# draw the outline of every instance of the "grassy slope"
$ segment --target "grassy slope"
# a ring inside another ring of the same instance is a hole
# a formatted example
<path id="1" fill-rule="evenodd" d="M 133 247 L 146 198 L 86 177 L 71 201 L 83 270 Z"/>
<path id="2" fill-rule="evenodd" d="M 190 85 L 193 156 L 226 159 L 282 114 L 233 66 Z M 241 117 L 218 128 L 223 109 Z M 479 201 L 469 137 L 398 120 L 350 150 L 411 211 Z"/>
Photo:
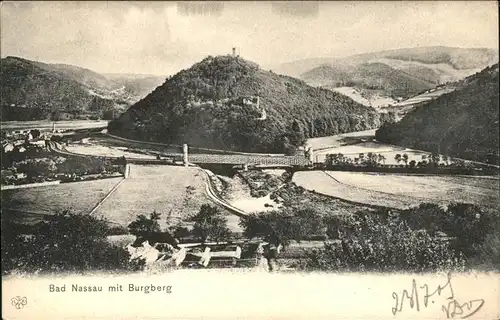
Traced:
<path id="1" fill-rule="evenodd" d="M 1 192 L 2 206 L 2 219 L 11 219 L 16 221 L 29 222 L 35 222 L 40 220 L 44 216 L 28 214 L 23 214 L 20 212 L 51 214 L 67 209 L 71 209 L 75 212 L 80 213 L 89 213 L 93 208 L 122 178 L 112 178 L 99 180 L 69 183 L 52 186 L 10 190 L 5 190 Z M 9 209 L 16 212 L 9 214 Z"/>
<path id="2" fill-rule="evenodd" d="M 202 204 L 213 204 L 206 194 L 205 187 L 205 179 L 198 169 L 167 166 L 148 166 L 132 165 L 130 178 L 123 182 L 111 197 L 106 200 L 96 213 L 113 222 L 126 226 L 140 214 L 147 215 L 155 211 L 161 214 L 160 224 L 163 228 L 166 224 L 167 216 L 171 215 L 173 223 L 184 220 L 198 212 Z M 232 231 L 241 231 L 238 225 L 239 217 L 232 215 L 227 215 L 228 225 Z"/>
<path id="3" fill-rule="evenodd" d="M 56 110 L 76 116 L 77 114 L 94 113 L 99 115 L 102 110 L 122 110 L 153 90 L 162 81 L 162 77 L 153 77 L 130 79 L 109 79 L 102 75 L 87 69 L 65 64 L 48 64 L 16 57 L 8 57 L 1 60 L 0 79 L 0 93 L 2 97 L 2 120 L 38 120 L 50 118 L 52 112 Z M 19 106 L 27 106 L 20 112 Z M 13 103 L 16 107 L 11 106 Z"/>
<path id="4" fill-rule="evenodd" d="M 499 200 L 498 191 L 498 179 L 490 179 L 470 177 L 451 177 L 381 174 L 371 174 L 347 172 L 332 172 L 314 171 L 312 172 L 299 172 L 294 175 L 293 181 L 304 188 L 347 200 L 361 203 L 399 208 L 405 208 L 412 205 L 417 205 L 423 202 L 432 202 L 440 204 L 447 204 L 458 199 L 461 201 L 495 208 Z"/>

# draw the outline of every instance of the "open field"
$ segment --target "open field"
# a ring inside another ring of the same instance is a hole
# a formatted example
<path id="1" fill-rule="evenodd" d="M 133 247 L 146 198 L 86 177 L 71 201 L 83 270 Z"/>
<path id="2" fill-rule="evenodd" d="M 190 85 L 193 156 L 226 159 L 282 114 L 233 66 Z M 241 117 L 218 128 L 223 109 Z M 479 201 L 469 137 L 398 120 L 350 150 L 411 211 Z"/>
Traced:
<path id="1" fill-rule="evenodd" d="M 308 172 L 297 172 L 292 179 L 296 184 L 310 190 L 327 195 L 351 201 L 372 205 L 377 205 L 398 208 L 405 208 L 425 202 L 431 202 L 441 204 L 447 204 L 453 201 L 465 202 L 494 208 L 498 205 L 499 197 L 499 178 L 468 177 L 460 176 L 433 176 L 365 173 L 330 171 L 312 171 Z"/>
<path id="2" fill-rule="evenodd" d="M 337 153 L 341 153 L 345 156 L 353 159 L 359 157 L 360 152 L 366 154 L 370 152 L 383 155 L 386 159 L 385 164 L 389 165 L 404 164 L 404 161 L 396 162 L 395 157 L 398 153 L 399 155 L 408 154 L 408 163 L 413 160 L 416 162 L 422 161 L 422 156 L 428 156 L 432 153 L 412 149 L 395 146 L 377 142 L 369 141 L 371 142 L 363 142 L 358 144 L 342 146 L 335 148 L 322 150 L 314 153 L 314 162 L 324 162 L 327 154 Z M 441 164 L 444 161 L 440 161 Z"/>
<path id="3" fill-rule="evenodd" d="M 43 131 L 52 130 L 53 122 L 48 120 L 42 120 L 38 121 L 5 121 L 0 123 L 1 130 L 19 130 L 34 129 L 38 129 Z M 105 120 L 69 120 L 65 121 L 56 121 L 56 130 L 70 130 L 94 128 L 107 127 L 109 121 Z"/>
<path id="4" fill-rule="evenodd" d="M 311 138 L 307 140 L 307 145 L 311 147 L 314 150 L 326 148 L 332 148 L 339 147 L 351 141 L 358 142 L 362 142 L 362 140 L 373 139 L 376 129 L 372 129 L 370 130 L 360 131 L 330 136 L 315 138 Z"/>
<path id="5" fill-rule="evenodd" d="M 408 106 L 421 103 L 432 100 L 444 94 L 454 91 L 454 89 L 450 88 L 443 88 L 430 92 L 424 93 L 403 101 L 399 103 L 395 104 L 395 106 Z"/>
<path id="6" fill-rule="evenodd" d="M 361 90 L 355 87 L 337 87 L 335 88 L 331 88 L 332 91 L 338 92 L 349 97 L 357 102 L 366 106 L 371 106 L 381 112 L 385 109 L 379 108 L 386 106 L 393 105 L 397 103 L 397 101 L 390 97 L 383 95 L 382 91 L 372 90 L 366 90 L 368 89 Z"/>
<path id="7" fill-rule="evenodd" d="M 140 214 L 148 215 L 154 211 L 161 214 L 160 224 L 164 227 L 166 223 L 166 218 L 170 215 L 174 221 L 185 219 L 198 212 L 202 204 L 213 204 L 206 194 L 205 189 L 206 179 L 200 169 L 161 165 L 155 166 L 131 165 L 130 175 L 110 197 L 101 205 L 96 214 L 101 215 L 111 221 L 126 226 Z M 233 231 L 237 232 L 239 217 L 228 215 L 228 225 Z"/>
<path id="8" fill-rule="evenodd" d="M 33 223 L 41 220 L 44 214 L 52 214 L 65 209 L 70 209 L 78 213 L 89 213 L 94 207 L 122 178 L 111 178 L 109 179 L 95 180 L 89 181 L 68 183 L 57 185 L 23 189 L 5 190 L 1 192 L 2 204 L 2 219 L 10 219 L 17 222 Z"/>
<path id="9" fill-rule="evenodd" d="M 404 161 L 397 162 L 394 157 L 398 154 L 408 154 L 408 163 L 413 160 L 418 163 L 423 160 L 422 156 L 430 157 L 431 152 L 422 151 L 379 142 L 374 139 L 376 129 L 369 130 L 349 133 L 325 137 L 308 139 L 307 144 L 313 148 L 314 152 L 314 162 L 319 163 L 324 163 L 327 154 L 335 154 L 342 153 L 343 155 L 352 159 L 359 157 L 360 152 L 366 154 L 370 152 L 383 155 L 387 159 L 382 163 L 389 165 L 404 164 Z M 439 163 L 445 163 L 442 159 Z"/>

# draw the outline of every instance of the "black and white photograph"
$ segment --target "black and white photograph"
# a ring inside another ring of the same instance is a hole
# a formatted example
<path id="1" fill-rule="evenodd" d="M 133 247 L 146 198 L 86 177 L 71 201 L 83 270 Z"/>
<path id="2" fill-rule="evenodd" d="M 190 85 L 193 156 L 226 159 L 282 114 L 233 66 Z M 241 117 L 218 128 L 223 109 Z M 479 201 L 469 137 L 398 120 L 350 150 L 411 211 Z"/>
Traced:
<path id="1" fill-rule="evenodd" d="M 499 22 L 497 1 L 4 1 L 0 4 L 1 22 L 0 108 L 1 142 L 1 233 L 2 305 L 4 319 L 143 319 L 296 319 L 375 318 L 492 319 L 500 317 Z M 91 308 L 76 306 L 79 300 Z"/>

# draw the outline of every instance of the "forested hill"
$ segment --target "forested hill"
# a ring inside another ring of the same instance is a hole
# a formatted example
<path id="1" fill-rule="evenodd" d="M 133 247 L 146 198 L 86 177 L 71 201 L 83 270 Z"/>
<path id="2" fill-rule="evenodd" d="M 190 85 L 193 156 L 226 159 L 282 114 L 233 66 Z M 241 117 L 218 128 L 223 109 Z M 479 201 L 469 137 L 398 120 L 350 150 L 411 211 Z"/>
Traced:
<path id="1" fill-rule="evenodd" d="M 209 57 L 168 79 L 164 84 L 130 108 L 116 120 L 109 124 L 109 132 L 131 138 L 177 144 L 186 143 L 191 145 L 232 150 L 256 152 L 281 152 L 299 144 L 304 138 L 329 135 L 378 127 L 389 115 L 380 115 L 373 109 L 362 105 L 343 95 L 324 89 L 311 87 L 303 81 L 261 70 L 257 64 L 238 57 L 227 56 Z"/>
<path id="2" fill-rule="evenodd" d="M 133 79 L 111 79 L 85 68 L 63 64 L 49 64 L 11 56 L 0 59 L 0 76 L 1 116 L 2 121 L 19 120 L 66 119 L 75 119 L 100 118 L 111 119 L 144 96 L 164 81 L 165 77 L 140 77 Z"/>
<path id="3" fill-rule="evenodd" d="M 438 46 L 410 48 L 360 54 L 341 58 L 330 58 L 301 60 L 280 65 L 272 69 L 280 73 L 295 76 L 314 86 L 321 86 L 335 91 L 347 93 L 356 100 L 367 105 L 378 106 L 388 106 L 401 99 L 408 99 L 437 86 L 461 80 L 482 70 L 498 62 L 498 50 L 487 48 L 459 48 Z"/>
<path id="4" fill-rule="evenodd" d="M 499 153 L 499 65 L 496 64 L 457 83 L 458 89 L 414 110 L 406 115 L 400 122 L 382 126 L 376 133 L 376 138 L 380 141 L 461 157 L 473 160 L 486 161 L 498 164 Z"/>

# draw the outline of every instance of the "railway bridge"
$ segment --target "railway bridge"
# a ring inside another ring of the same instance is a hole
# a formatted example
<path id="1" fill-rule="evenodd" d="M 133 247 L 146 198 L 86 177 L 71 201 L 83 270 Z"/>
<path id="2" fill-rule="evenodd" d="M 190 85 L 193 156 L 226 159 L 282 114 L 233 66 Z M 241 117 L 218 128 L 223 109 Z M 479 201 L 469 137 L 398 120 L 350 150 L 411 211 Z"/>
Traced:
<path id="1" fill-rule="evenodd" d="M 150 157 L 124 157 L 129 163 L 156 164 L 183 164 L 187 166 L 190 164 L 202 165 L 204 164 L 241 166 L 246 169 L 249 166 L 278 167 L 287 167 L 308 166 L 312 165 L 312 161 L 304 156 L 296 156 L 253 154 L 249 153 L 245 154 L 204 154 L 202 153 L 188 154 L 188 145 L 183 145 L 183 153 L 162 153 L 158 152 Z M 121 157 L 111 156 L 98 156 L 72 152 L 68 150 L 61 144 L 54 142 L 50 142 L 47 147 L 52 151 L 67 155 L 87 157 L 96 157 L 108 159 L 116 159 Z"/>

